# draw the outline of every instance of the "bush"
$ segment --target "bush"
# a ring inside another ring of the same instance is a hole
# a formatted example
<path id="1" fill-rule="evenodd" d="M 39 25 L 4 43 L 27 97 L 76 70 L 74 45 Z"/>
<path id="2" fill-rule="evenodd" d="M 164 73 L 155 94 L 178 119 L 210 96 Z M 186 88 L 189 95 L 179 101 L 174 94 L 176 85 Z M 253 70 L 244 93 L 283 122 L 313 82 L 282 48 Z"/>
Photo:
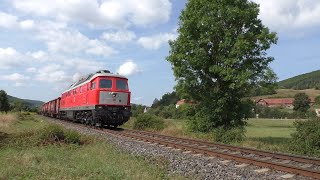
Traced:
<path id="1" fill-rule="evenodd" d="M 134 124 L 133 128 L 135 129 L 144 130 L 160 130 L 164 129 L 165 126 L 164 121 L 163 119 L 156 116 L 148 113 L 144 113 L 144 114 L 139 115 L 135 121 Z"/>
<path id="2" fill-rule="evenodd" d="M 45 129 L 40 130 L 39 134 L 40 138 L 40 143 L 43 144 L 53 144 L 58 143 L 77 144 L 82 144 L 81 140 L 81 136 L 78 132 L 71 130 L 66 130 L 62 127 L 58 125 L 48 125 L 50 126 L 43 128 Z"/>
<path id="3" fill-rule="evenodd" d="M 81 137 L 81 136 L 77 131 L 67 130 L 65 132 L 65 142 L 69 144 L 82 144 Z"/>
<path id="4" fill-rule="evenodd" d="M 29 115 L 32 115 L 28 112 L 18 112 L 17 115 L 18 119 L 22 121 L 25 120 L 29 120 L 27 119 L 32 117 Z"/>
<path id="5" fill-rule="evenodd" d="M 183 104 L 179 106 L 178 109 L 179 110 L 181 115 L 180 114 L 181 118 L 187 119 L 194 116 L 196 113 L 196 111 L 194 105 L 187 104 Z"/>
<path id="6" fill-rule="evenodd" d="M 242 142 L 245 138 L 245 129 L 243 128 L 236 128 L 228 129 L 218 128 L 213 131 L 214 139 L 217 142 L 229 144 L 233 143 L 237 143 Z"/>
<path id="7" fill-rule="evenodd" d="M 291 135 L 292 137 L 289 147 L 292 152 L 299 153 L 299 154 L 315 156 L 320 157 L 320 120 L 318 119 L 311 119 L 313 120 L 301 121 L 297 121 L 294 123 L 294 127 L 295 125 L 297 131 Z"/>

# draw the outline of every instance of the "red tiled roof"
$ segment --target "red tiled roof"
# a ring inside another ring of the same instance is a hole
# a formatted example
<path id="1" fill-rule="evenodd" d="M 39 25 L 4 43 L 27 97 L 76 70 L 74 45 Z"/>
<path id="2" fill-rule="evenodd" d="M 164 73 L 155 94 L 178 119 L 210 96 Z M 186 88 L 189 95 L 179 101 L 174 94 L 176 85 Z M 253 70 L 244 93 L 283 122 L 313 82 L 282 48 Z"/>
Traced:
<path id="1" fill-rule="evenodd" d="M 185 99 L 183 99 L 179 100 L 176 104 L 177 105 L 181 105 L 185 103 Z"/>
<path id="2" fill-rule="evenodd" d="M 179 100 L 176 104 L 177 105 L 181 105 L 186 103 L 185 99 L 183 99 Z M 191 101 L 189 101 L 188 104 L 193 104 L 193 102 Z"/>
<path id="3" fill-rule="evenodd" d="M 261 99 L 256 102 L 257 103 L 261 102 L 262 101 L 266 102 L 268 105 L 274 105 L 289 104 L 293 104 L 294 98 L 279 98 L 275 99 Z"/>
<path id="4" fill-rule="evenodd" d="M 290 104 L 289 105 L 293 104 L 294 100 L 294 98 L 277 98 L 273 99 L 260 99 L 255 102 L 258 103 L 262 101 L 269 105 L 275 105 L 288 104 L 286 105 Z M 310 98 L 310 103 L 314 103 L 314 101 L 315 103 L 314 98 Z"/>

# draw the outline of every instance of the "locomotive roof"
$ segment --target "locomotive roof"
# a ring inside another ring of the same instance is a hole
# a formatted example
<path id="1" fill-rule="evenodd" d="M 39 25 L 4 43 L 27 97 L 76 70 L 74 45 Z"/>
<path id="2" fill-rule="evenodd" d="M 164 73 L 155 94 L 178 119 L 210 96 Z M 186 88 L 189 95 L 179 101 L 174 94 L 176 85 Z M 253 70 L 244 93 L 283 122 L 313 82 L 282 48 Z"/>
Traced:
<path id="1" fill-rule="evenodd" d="M 104 76 L 111 77 L 115 77 L 127 79 L 127 77 L 117 74 L 113 74 L 108 71 L 106 72 L 99 72 L 98 70 L 98 72 L 94 74 L 90 74 L 82 78 L 75 83 L 70 86 L 67 90 L 62 93 L 64 93 L 69 91 L 80 86 L 89 82 L 97 77 Z"/>

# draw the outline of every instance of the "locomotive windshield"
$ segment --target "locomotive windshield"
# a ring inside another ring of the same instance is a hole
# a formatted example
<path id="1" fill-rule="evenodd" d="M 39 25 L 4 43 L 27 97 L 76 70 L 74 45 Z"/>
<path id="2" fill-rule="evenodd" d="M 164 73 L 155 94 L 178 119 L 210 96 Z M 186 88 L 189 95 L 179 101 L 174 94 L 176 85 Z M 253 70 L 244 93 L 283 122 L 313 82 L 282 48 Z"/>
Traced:
<path id="1" fill-rule="evenodd" d="M 126 80 L 117 79 L 116 82 L 116 89 L 119 90 L 128 90 L 128 88 Z"/>
<path id="2" fill-rule="evenodd" d="M 101 79 L 100 82 L 100 88 L 112 88 L 112 80 L 108 79 Z"/>

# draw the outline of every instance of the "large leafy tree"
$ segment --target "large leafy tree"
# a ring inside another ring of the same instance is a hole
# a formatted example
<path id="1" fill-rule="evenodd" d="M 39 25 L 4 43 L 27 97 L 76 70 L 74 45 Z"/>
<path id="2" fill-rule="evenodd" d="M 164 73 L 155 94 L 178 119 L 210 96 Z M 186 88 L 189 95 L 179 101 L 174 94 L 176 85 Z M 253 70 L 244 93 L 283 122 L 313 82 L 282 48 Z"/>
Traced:
<path id="1" fill-rule="evenodd" d="M 306 113 L 310 107 L 310 100 L 307 94 L 305 93 L 299 93 L 294 96 L 294 100 L 293 104 L 294 108 L 292 108 L 296 111 L 303 112 L 301 113 Z"/>
<path id="2" fill-rule="evenodd" d="M 3 112 L 8 112 L 10 109 L 10 107 L 8 99 L 7 94 L 4 90 L 0 90 L 0 111 Z"/>
<path id="3" fill-rule="evenodd" d="M 245 125 L 243 119 L 245 116 L 243 105 L 241 98 L 247 94 L 252 85 L 262 82 L 269 71 L 269 64 L 274 58 L 267 56 L 266 50 L 273 44 L 277 42 L 276 33 L 270 32 L 257 17 L 259 13 L 259 6 L 255 3 L 248 0 L 189 0 L 184 11 L 181 12 L 178 30 L 179 35 L 176 40 L 170 42 L 170 53 L 167 59 L 172 65 L 177 82 L 176 90 L 182 97 L 192 99 L 199 102 L 199 108 L 194 125 L 194 130 L 209 131 L 217 127 L 223 127 L 227 129 L 232 127 Z"/>

